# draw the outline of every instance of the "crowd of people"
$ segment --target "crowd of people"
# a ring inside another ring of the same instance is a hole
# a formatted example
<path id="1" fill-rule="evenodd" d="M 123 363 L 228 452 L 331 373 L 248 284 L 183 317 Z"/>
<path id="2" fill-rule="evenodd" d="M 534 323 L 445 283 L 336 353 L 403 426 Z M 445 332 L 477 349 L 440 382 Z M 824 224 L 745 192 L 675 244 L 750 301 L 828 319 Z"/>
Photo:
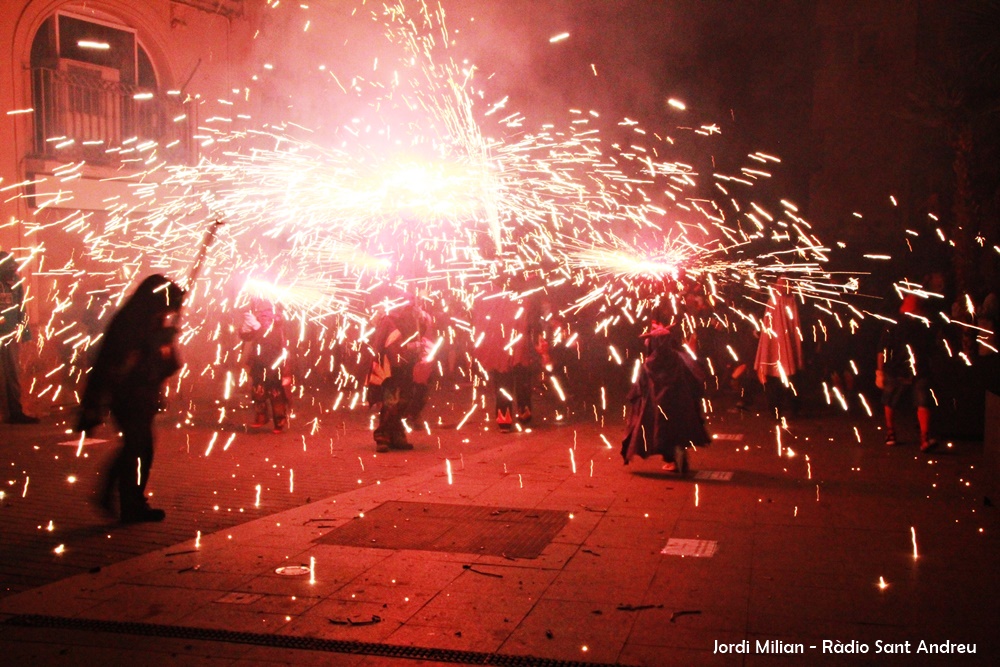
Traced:
<path id="1" fill-rule="evenodd" d="M 704 397 L 710 392 L 731 392 L 737 409 L 756 407 L 779 421 L 797 417 L 804 392 L 820 382 L 828 396 L 866 389 L 864 375 L 869 372 L 871 392 L 880 394 L 887 447 L 902 444 L 899 416 L 915 413 L 921 452 L 935 449 L 939 435 L 934 416 L 943 363 L 996 369 L 997 291 L 987 288 L 975 299 L 965 296 L 948 307 L 941 275 L 928 275 L 921 283 L 897 282 L 898 310 L 874 319 L 880 330 L 869 355 L 835 341 L 856 333 L 858 322 L 842 322 L 836 312 L 812 307 L 793 278 L 784 275 L 760 284 L 749 300 L 760 305 L 756 312 L 707 296 L 697 284 L 676 281 L 631 328 L 583 327 L 572 321 L 573 310 L 543 289 L 520 286 L 477 296 L 460 317 L 434 315 L 435 302 L 415 291 L 400 291 L 373 304 L 370 336 L 366 342 L 370 363 L 358 379 L 376 416 L 372 431 L 377 453 L 413 449 L 407 435 L 418 427 L 436 376 L 464 365 L 463 378 L 479 377 L 488 387 L 489 426 L 504 434 L 524 428 L 539 418 L 538 398 L 545 396 L 543 408 L 561 419 L 568 411 L 568 397 L 612 376 L 627 406 L 621 453 L 626 465 L 636 458 L 662 457 L 665 470 L 685 473 L 689 450 L 712 442 L 705 426 Z M 122 446 L 112 462 L 99 495 L 100 508 L 126 522 L 163 520 L 164 511 L 148 507 L 144 491 L 153 460 L 154 424 L 164 383 L 181 367 L 176 341 L 185 292 L 162 274 L 144 278 L 109 321 L 82 396 L 76 430 L 88 435 L 111 416 L 121 433 Z M 286 316 L 281 304 L 261 296 L 249 297 L 237 328 L 252 408 L 247 430 L 287 431 L 292 417 L 292 386 L 296 376 L 294 342 L 289 340 Z M 12 256 L 0 251 L 0 372 L 5 422 L 16 424 L 38 423 L 22 409 L 17 347 L 30 338 L 21 280 Z M 453 334 L 442 352 L 443 330 L 461 321 L 468 336 L 461 346 Z M 595 368 L 611 368 L 602 379 Z"/>

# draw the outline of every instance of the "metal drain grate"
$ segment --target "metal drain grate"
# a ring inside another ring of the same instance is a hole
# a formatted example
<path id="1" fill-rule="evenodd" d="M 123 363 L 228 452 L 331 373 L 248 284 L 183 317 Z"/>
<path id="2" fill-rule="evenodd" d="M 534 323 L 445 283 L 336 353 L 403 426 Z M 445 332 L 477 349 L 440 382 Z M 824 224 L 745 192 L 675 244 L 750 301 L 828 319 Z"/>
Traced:
<path id="1" fill-rule="evenodd" d="M 361 517 L 327 533 L 315 541 L 322 544 L 393 549 L 404 549 L 481 554 L 526 559 L 537 558 L 568 521 L 568 513 L 564 511 L 391 501 L 368 511 Z"/>
<path id="2" fill-rule="evenodd" d="M 610 663 L 600 663 L 560 660 L 530 656 L 508 655 L 473 651 L 457 650 L 304 637 L 141 623 L 98 620 L 41 615 L 17 615 L 4 621 L 3 625 L 20 627 L 60 629 L 132 635 L 172 639 L 193 640 L 253 645 L 284 649 L 305 650 L 461 664 L 492 665 L 502 667 L 611 667 Z"/>

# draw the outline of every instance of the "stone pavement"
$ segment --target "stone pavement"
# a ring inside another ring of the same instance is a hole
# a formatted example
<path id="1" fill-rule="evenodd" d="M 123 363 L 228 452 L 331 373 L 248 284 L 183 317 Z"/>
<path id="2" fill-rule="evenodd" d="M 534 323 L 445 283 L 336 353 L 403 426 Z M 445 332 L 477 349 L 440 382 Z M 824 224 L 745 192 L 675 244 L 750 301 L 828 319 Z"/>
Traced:
<path id="1" fill-rule="evenodd" d="M 113 526 L 98 519 L 67 475 L 94 476 L 97 464 L 77 455 L 54 416 L 40 427 L 6 427 L 0 434 L 19 453 L 4 483 L 2 569 L 7 596 L 0 598 L 0 646 L 7 664 L 278 665 L 488 664 L 755 665 L 782 664 L 997 664 L 998 526 L 996 511 L 983 492 L 981 443 L 957 442 L 933 456 L 921 455 L 913 442 L 885 448 L 876 420 L 823 407 L 781 428 L 765 416 L 725 408 L 722 399 L 709 420 L 716 442 L 692 455 L 692 473 L 681 479 L 652 459 L 623 466 L 617 450 L 621 418 L 610 409 L 604 426 L 584 411 L 557 428 L 547 421 L 528 432 L 500 436 L 473 418 L 460 429 L 435 427 L 414 437 L 416 450 L 375 456 L 365 416 L 357 411 L 313 431 L 304 415 L 288 435 L 254 435 L 223 427 L 208 452 L 214 428 L 211 419 L 162 428 L 151 484 L 155 505 L 167 508 L 168 521 L 154 526 Z M 32 561 L 37 572 L 17 577 L 19 554 Z M 453 407 L 442 423 L 454 426 L 465 410 Z M 804 655 L 764 652 L 801 649 Z"/>

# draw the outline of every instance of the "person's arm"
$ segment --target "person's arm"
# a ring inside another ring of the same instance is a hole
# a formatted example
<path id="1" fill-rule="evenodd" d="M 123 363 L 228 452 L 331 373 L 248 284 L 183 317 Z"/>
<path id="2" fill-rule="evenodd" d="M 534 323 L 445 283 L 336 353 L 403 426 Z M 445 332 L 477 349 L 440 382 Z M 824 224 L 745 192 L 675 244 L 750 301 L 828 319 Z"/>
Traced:
<path id="1" fill-rule="evenodd" d="M 243 321 L 239 330 L 239 335 L 242 340 L 247 341 L 253 339 L 260 330 L 262 325 L 251 310 L 244 313 Z"/>

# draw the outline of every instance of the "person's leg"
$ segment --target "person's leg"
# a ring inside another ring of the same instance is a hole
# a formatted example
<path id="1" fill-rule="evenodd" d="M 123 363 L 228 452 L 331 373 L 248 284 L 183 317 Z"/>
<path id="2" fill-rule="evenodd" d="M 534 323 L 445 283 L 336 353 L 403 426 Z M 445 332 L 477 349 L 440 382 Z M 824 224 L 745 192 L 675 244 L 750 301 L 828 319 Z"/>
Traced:
<path id="1" fill-rule="evenodd" d="M 513 398 L 515 390 L 513 372 L 509 371 L 506 372 L 494 372 L 492 380 L 495 386 L 496 424 L 499 431 L 506 432 L 512 431 L 513 426 Z"/>
<path id="2" fill-rule="evenodd" d="M 413 428 L 417 427 L 422 411 L 426 404 L 428 393 L 428 385 L 424 383 L 418 383 L 414 382 L 412 388 L 411 394 L 406 412 L 406 418 Z"/>
<path id="3" fill-rule="evenodd" d="M 162 510 L 155 510 L 149 507 L 145 494 L 153 459 L 153 420 L 156 413 L 145 410 L 139 410 L 132 413 L 119 409 L 115 411 L 115 417 L 122 431 L 123 446 L 115 465 L 117 474 L 120 502 L 121 519 L 125 522 L 148 521 L 160 521 L 166 516 Z"/>
<path id="4" fill-rule="evenodd" d="M 19 363 L 18 344 L 12 340 L 6 340 L 0 347 L 0 374 L 3 384 L 3 389 L 6 396 L 6 420 L 11 423 L 34 423 L 38 420 L 25 416 L 20 400 L 21 390 L 19 379 Z"/>
<path id="5" fill-rule="evenodd" d="M 265 373 L 264 368 L 250 367 L 251 391 L 251 397 L 254 409 L 254 419 L 251 425 L 252 428 L 261 428 L 267 424 L 268 418 L 268 398 L 265 383 Z"/>
<path id="6" fill-rule="evenodd" d="M 919 378 L 915 380 L 913 389 L 915 402 L 917 407 L 917 415 L 920 432 L 921 442 L 920 448 L 922 452 L 927 452 L 937 447 L 938 443 L 931 433 L 931 394 L 929 381 L 923 378 Z"/>
<path id="7" fill-rule="evenodd" d="M 267 393 L 270 400 L 271 408 L 274 424 L 274 431 L 279 432 L 284 431 L 288 425 L 288 397 L 285 388 L 281 383 L 281 378 L 269 380 L 270 384 Z"/>
<path id="8" fill-rule="evenodd" d="M 884 405 L 884 414 L 886 429 L 885 444 L 888 446 L 895 446 L 897 443 L 894 426 L 894 409 L 889 405 Z"/>
<path id="9" fill-rule="evenodd" d="M 126 456 L 124 450 L 124 445 L 118 449 L 104 473 L 104 479 L 99 489 L 98 505 L 104 513 L 110 517 L 120 516 L 120 512 L 116 514 L 114 504 L 114 496 L 116 491 L 119 487 L 119 483 L 125 464 Z"/>
<path id="10" fill-rule="evenodd" d="M 0 390 L 4 399 L 3 406 L 4 408 L 2 416 L 6 422 L 16 413 L 17 408 L 16 403 L 17 398 L 14 391 L 16 380 L 15 371 L 12 360 L 11 343 L 4 343 L 0 345 Z"/>
<path id="11" fill-rule="evenodd" d="M 881 401 L 883 405 L 884 417 L 886 430 L 885 443 L 888 446 L 895 446 L 898 442 L 895 430 L 895 410 L 899 403 L 901 394 L 903 387 L 894 377 L 886 373 L 884 376 Z"/>
<path id="12" fill-rule="evenodd" d="M 520 423 L 525 424 L 530 422 L 532 415 L 532 409 L 533 373 L 530 367 L 522 365 L 516 365 L 513 370 L 513 378 L 518 407 L 517 418 Z"/>
<path id="13" fill-rule="evenodd" d="M 410 393 L 412 389 L 412 381 L 402 373 L 397 376 L 394 386 L 394 401 L 387 401 L 389 410 L 386 416 L 386 427 L 389 437 L 389 448 L 395 450 L 408 450 L 414 448 L 407 440 L 407 433 L 403 421 L 409 405 Z"/>
<path id="14" fill-rule="evenodd" d="M 763 386 L 763 390 L 769 415 L 777 419 L 781 417 L 783 388 L 779 378 L 768 376 Z"/>
<path id="15" fill-rule="evenodd" d="M 928 440 L 930 427 L 931 411 L 929 407 L 917 407 L 917 415 L 919 427 L 921 435 L 921 441 L 924 442 Z"/>
<path id="16" fill-rule="evenodd" d="M 403 393 L 405 388 L 399 378 L 394 376 L 386 379 L 382 386 L 383 390 L 383 399 L 378 421 L 378 425 L 374 433 L 374 437 L 376 444 L 376 451 L 383 452 L 393 449 L 412 449 L 412 445 L 407 442 L 405 429 L 402 422 L 405 405 Z"/>
<path id="17" fill-rule="evenodd" d="M 377 452 L 388 452 L 390 443 L 392 438 L 392 429 L 390 425 L 392 418 L 392 410 L 389 405 L 397 401 L 397 391 L 391 378 L 386 378 L 381 387 L 382 399 L 379 405 L 379 412 L 376 427 L 373 434 Z"/>

